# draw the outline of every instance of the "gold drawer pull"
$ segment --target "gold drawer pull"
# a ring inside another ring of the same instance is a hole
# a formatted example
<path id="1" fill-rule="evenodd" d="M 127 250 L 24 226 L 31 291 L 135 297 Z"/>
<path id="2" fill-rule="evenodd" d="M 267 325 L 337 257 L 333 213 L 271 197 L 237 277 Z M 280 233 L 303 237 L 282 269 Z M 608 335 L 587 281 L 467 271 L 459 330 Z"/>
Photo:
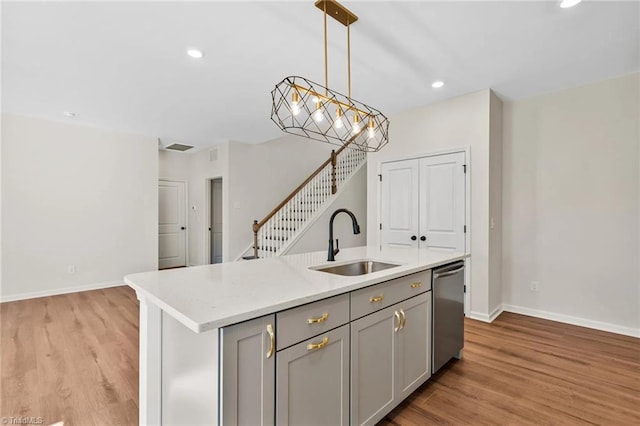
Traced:
<path id="1" fill-rule="evenodd" d="M 402 317 L 402 321 L 400 325 L 400 329 L 404 329 L 404 328 L 406 324 L 406 315 L 402 308 L 401 310 L 400 308 L 400 313 Z"/>
<path id="2" fill-rule="evenodd" d="M 266 355 L 267 359 L 271 358 L 273 356 L 275 349 L 275 336 L 272 324 L 268 324 L 266 328 L 268 334 L 270 339 L 270 347 Z"/>
<path id="3" fill-rule="evenodd" d="M 307 320 L 308 324 L 321 323 L 327 320 L 329 316 L 329 314 L 330 313 L 326 312 L 320 317 L 316 318 L 310 318 Z"/>
<path id="4" fill-rule="evenodd" d="M 375 296 L 370 298 L 370 302 L 373 303 L 379 302 L 383 300 L 384 296 L 382 295 L 378 296 Z"/>
<path id="5" fill-rule="evenodd" d="M 329 338 L 325 336 L 321 343 L 314 344 L 312 343 L 307 345 L 307 349 L 310 350 L 315 350 L 324 348 L 328 343 L 329 342 Z"/>
<path id="6" fill-rule="evenodd" d="M 416 289 L 416 288 L 420 288 L 422 286 L 422 282 L 416 282 L 411 284 L 411 288 Z"/>

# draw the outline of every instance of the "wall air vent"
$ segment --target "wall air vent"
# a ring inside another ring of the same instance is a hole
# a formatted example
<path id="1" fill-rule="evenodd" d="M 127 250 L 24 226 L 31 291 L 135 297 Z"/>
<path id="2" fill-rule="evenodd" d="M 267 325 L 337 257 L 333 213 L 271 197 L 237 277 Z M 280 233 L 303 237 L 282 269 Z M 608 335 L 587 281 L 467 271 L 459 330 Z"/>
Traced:
<path id="1" fill-rule="evenodd" d="M 176 143 L 164 147 L 168 150 L 182 151 L 186 151 L 193 148 L 193 146 Z"/>

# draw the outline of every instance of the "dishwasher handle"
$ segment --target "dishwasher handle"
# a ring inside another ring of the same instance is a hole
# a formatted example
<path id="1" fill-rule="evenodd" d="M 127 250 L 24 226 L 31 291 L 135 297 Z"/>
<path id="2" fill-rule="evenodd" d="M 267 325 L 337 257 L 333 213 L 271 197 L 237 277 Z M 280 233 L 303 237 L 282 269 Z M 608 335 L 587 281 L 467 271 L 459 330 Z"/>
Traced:
<path id="1" fill-rule="evenodd" d="M 444 272 L 435 272 L 433 278 L 436 279 L 448 276 L 453 275 L 463 270 L 464 269 L 464 265 L 456 269 Z"/>

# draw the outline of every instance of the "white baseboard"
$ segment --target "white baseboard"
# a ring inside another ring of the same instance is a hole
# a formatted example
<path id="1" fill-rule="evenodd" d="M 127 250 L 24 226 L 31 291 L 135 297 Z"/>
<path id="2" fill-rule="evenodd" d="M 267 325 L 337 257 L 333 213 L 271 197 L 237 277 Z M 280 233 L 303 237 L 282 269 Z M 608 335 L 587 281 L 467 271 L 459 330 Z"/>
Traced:
<path id="1" fill-rule="evenodd" d="M 494 309 L 490 314 L 486 314 L 477 312 L 470 312 L 467 316 L 469 318 L 489 323 L 493 322 L 503 311 L 503 305 L 500 305 Z"/>
<path id="2" fill-rule="evenodd" d="M 0 296 L 0 303 L 10 302 L 29 299 L 51 296 L 86 291 L 127 285 L 122 281 L 117 281 L 115 282 L 109 282 L 85 285 L 43 291 L 23 293 L 6 296 Z"/>
<path id="3" fill-rule="evenodd" d="M 640 329 L 629 327 L 582 318 L 524 307 L 505 304 L 502 307 L 505 312 L 509 312 L 570 324 L 608 332 L 634 337 L 640 337 Z"/>

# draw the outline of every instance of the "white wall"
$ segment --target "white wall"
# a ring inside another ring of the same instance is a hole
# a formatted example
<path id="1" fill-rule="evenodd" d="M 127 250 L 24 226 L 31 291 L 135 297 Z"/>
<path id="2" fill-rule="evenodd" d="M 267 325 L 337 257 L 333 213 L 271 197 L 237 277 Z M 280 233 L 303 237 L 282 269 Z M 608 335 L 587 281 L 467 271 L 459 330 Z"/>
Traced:
<path id="1" fill-rule="evenodd" d="M 450 149 L 470 147 L 469 173 L 471 174 L 471 216 L 470 220 L 471 242 L 470 252 L 472 256 L 470 294 L 471 298 L 470 315 L 487 321 L 491 312 L 489 296 L 490 289 L 489 272 L 490 243 L 489 239 L 490 139 L 490 89 L 454 98 L 435 104 L 409 111 L 390 117 L 390 143 L 379 152 L 368 155 L 368 226 L 367 239 L 369 244 L 379 244 L 379 195 L 380 187 L 378 177 L 380 163 L 410 156 L 417 156 Z M 496 222 L 496 227 L 502 225 Z"/>
<path id="2" fill-rule="evenodd" d="M 252 220 L 260 220 L 328 158 L 334 146 L 295 136 L 286 135 L 261 144 L 254 145 L 237 142 L 229 142 L 192 153 L 179 153 L 160 150 L 160 178 L 188 181 L 188 205 L 189 265 L 208 264 L 208 219 L 207 212 L 209 201 L 207 180 L 221 176 L 223 180 L 223 261 L 232 261 L 242 254 L 253 241 Z M 211 160 L 210 150 L 217 150 L 216 160 Z"/>
<path id="3" fill-rule="evenodd" d="M 223 205 L 228 206 L 228 192 L 229 168 L 228 164 L 229 150 L 229 143 L 227 142 L 216 146 L 191 153 L 185 152 L 159 151 L 159 177 L 162 178 L 188 182 L 187 200 L 188 264 L 192 265 L 209 264 L 208 230 L 209 224 L 208 207 L 210 203 L 210 197 L 208 183 L 210 179 L 221 177 L 223 181 Z M 223 209 L 223 253 L 225 260 L 229 260 L 228 255 L 229 251 L 228 220 L 228 209 Z"/>
<path id="4" fill-rule="evenodd" d="M 232 238 L 229 244 L 229 260 L 233 260 L 244 252 L 253 242 L 252 224 L 254 220 L 261 220 L 313 172 L 319 166 L 329 158 L 333 145 L 291 135 L 281 137 L 261 144 L 253 145 L 235 142 L 230 143 L 229 160 L 229 234 Z"/>
<path id="5" fill-rule="evenodd" d="M 158 160 L 156 139 L 17 116 L 2 115 L 2 275 L 1 296 L 3 301 L 79 290 L 121 282 L 125 274 L 157 269 L 158 200 L 157 195 Z M 70 265 L 75 266 L 75 273 L 67 273 Z"/>
<path id="6" fill-rule="evenodd" d="M 540 315 L 604 329 L 640 335 L 639 290 L 640 286 L 639 259 L 639 106 L 639 73 L 629 76 L 528 99 L 504 103 L 503 212 L 504 218 L 503 241 L 503 296 L 507 309 Z M 531 292 L 530 281 L 540 281 L 540 292 Z"/>
<path id="7" fill-rule="evenodd" d="M 354 236 L 351 219 L 347 214 L 341 213 L 334 220 L 334 238 L 338 238 L 340 248 L 363 246 L 367 244 L 366 234 L 367 228 L 367 165 L 365 164 L 350 180 L 345 183 L 344 188 L 340 188 L 336 198 L 330 208 L 320 215 L 316 222 L 311 225 L 300 239 L 293 244 L 288 254 L 306 253 L 317 251 L 328 250 L 329 222 L 331 215 L 336 209 L 345 208 L 349 210 L 355 215 L 361 230 L 360 234 Z M 337 259 L 340 259 L 338 254 Z"/>

